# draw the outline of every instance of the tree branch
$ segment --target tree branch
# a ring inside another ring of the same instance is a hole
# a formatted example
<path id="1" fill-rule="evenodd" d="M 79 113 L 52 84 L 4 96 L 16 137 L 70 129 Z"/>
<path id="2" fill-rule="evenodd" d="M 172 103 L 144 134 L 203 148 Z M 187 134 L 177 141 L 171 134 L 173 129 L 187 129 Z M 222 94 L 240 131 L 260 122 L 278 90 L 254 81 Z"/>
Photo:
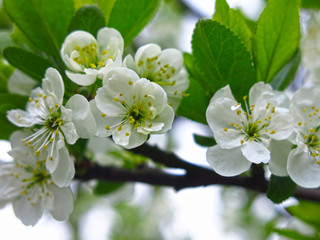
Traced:
<path id="1" fill-rule="evenodd" d="M 145 144 L 137 148 L 129 150 L 135 153 L 143 155 L 150 158 L 154 161 L 165 165 L 171 168 L 177 168 L 186 170 L 185 174 L 173 174 L 158 169 L 146 167 L 137 169 L 127 169 L 112 167 L 102 167 L 93 163 L 86 159 L 82 161 L 80 165 L 76 165 L 77 171 L 76 178 L 80 180 L 86 180 L 97 179 L 105 181 L 126 182 L 140 182 L 160 186 L 173 187 L 176 191 L 186 188 L 203 186 L 216 185 L 235 186 L 242 187 L 262 193 L 266 193 L 268 185 L 268 181 L 265 180 L 263 170 L 259 166 L 255 166 L 251 177 L 243 177 L 239 176 L 235 177 L 224 177 L 217 174 L 210 169 L 198 166 L 184 161 L 172 153 L 167 153 L 155 147 Z M 297 188 L 294 196 L 298 198 L 320 202 L 320 194 L 319 190 L 311 189 Z"/>

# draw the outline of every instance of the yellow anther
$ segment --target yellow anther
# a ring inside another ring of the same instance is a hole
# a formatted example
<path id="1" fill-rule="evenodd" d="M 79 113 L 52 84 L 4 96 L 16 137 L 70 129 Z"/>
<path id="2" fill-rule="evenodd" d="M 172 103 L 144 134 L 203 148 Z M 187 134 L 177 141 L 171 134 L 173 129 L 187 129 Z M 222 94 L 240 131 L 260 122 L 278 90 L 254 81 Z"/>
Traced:
<path id="1" fill-rule="evenodd" d="M 153 66 L 154 65 L 147 65 L 147 68 L 150 70 Z"/>
<path id="2" fill-rule="evenodd" d="M 271 119 L 273 117 L 269 116 L 268 119 Z"/>
<path id="3" fill-rule="evenodd" d="M 273 107 L 271 113 L 275 113 L 275 107 Z"/>
<path id="4" fill-rule="evenodd" d="M 47 95 L 45 95 L 44 94 L 43 99 L 46 99 L 47 97 Z"/>
<path id="5" fill-rule="evenodd" d="M 51 194 L 48 192 L 46 192 L 46 196 L 49 196 Z"/>
<path id="6" fill-rule="evenodd" d="M 177 95 L 177 91 L 176 92 L 175 90 L 174 95 Z"/>
<path id="7" fill-rule="evenodd" d="M 36 107 L 39 108 L 40 108 L 40 104 L 37 104 Z"/>
<path id="8" fill-rule="evenodd" d="M 302 109 L 302 112 L 305 112 L 306 110 L 307 109 Z"/>
<path id="9" fill-rule="evenodd" d="M 315 136 L 312 136 L 311 139 L 314 140 L 315 138 Z"/>
<path id="10" fill-rule="evenodd" d="M 54 140 L 54 138 L 50 138 L 50 142 L 53 142 Z"/>
<path id="11" fill-rule="evenodd" d="M 44 149 L 47 149 L 48 145 L 44 145 Z"/>
<path id="12" fill-rule="evenodd" d="M 239 129 L 240 131 L 244 128 L 240 126 L 238 129 Z"/>
<path id="13" fill-rule="evenodd" d="M 302 122 L 298 122 L 298 125 L 301 126 L 302 124 Z"/>
<path id="14" fill-rule="evenodd" d="M 105 129 L 109 131 L 110 130 L 110 126 L 105 126 Z"/>
<path id="15" fill-rule="evenodd" d="M 228 130 L 228 128 L 224 128 L 224 131 L 227 132 Z"/>
<path id="16" fill-rule="evenodd" d="M 308 135 L 306 135 L 305 134 L 304 139 L 308 139 Z"/>
<path id="17" fill-rule="evenodd" d="M 108 53 L 108 50 L 106 49 L 102 51 L 101 54 L 104 55 Z"/>
<path id="18" fill-rule="evenodd" d="M 268 128 L 267 130 L 266 128 L 265 132 L 269 132 Z"/>
<path id="19" fill-rule="evenodd" d="M 312 114 L 310 113 L 307 115 L 310 117 L 312 117 Z"/>
<path id="20" fill-rule="evenodd" d="M 52 162 L 53 158 L 51 155 L 49 158 Z"/>
<path id="21" fill-rule="evenodd" d="M 61 120 L 62 119 L 58 118 L 57 117 L 56 122 L 60 122 Z"/>
<path id="22" fill-rule="evenodd" d="M 187 97 L 191 94 L 189 93 L 185 93 L 183 90 L 182 95 L 183 97 Z"/>
<path id="23" fill-rule="evenodd" d="M 314 111 L 315 107 L 314 106 L 311 107 Z"/>
<path id="24" fill-rule="evenodd" d="M 24 195 L 26 194 L 29 193 L 25 190 L 20 193 Z"/>
<path id="25" fill-rule="evenodd" d="M 234 123 L 232 122 L 229 124 L 232 126 L 234 126 Z"/>
<path id="26" fill-rule="evenodd" d="M 152 123 L 151 122 L 148 126 L 150 129 L 152 127 Z"/>
<path id="27" fill-rule="evenodd" d="M 246 100 L 247 98 L 247 96 L 245 96 L 244 95 L 243 100 Z"/>
<path id="28" fill-rule="evenodd" d="M 39 93 L 38 96 L 41 97 L 44 95 L 41 93 Z"/>
<path id="29" fill-rule="evenodd" d="M 101 113 L 101 117 L 106 117 L 106 114 L 105 113 Z"/>
<path id="30" fill-rule="evenodd" d="M 55 108 L 58 108 L 60 106 L 57 104 L 55 104 Z"/>
<path id="31" fill-rule="evenodd" d="M 170 74 L 166 74 L 166 78 L 168 79 L 172 76 Z"/>
<path id="32" fill-rule="evenodd" d="M 75 48 L 78 52 L 80 49 L 81 48 L 77 45 L 76 44 Z"/>
<path id="33" fill-rule="evenodd" d="M 124 99 L 122 102 L 123 105 L 126 103 Z"/>
<path id="34" fill-rule="evenodd" d="M 97 69 L 96 68 L 98 67 L 93 63 L 90 64 L 91 68 Z"/>
<path id="35" fill-rule="evenodd" d="M 238 111 L 237 109 L 237 113 L 236 111 L 237 115 L 240 115 L 242 111 L 239 109 Z"/>
<path id="36" fill-rule="evenodd" d="M 176 82 L 177 81 L 171 81 L 173 82 L 169 85 L 174 86 Z"/>
<path id="37" fill-rule="evenodd" d="M 249 141 L 253 141 L 253 138 L 251 137 L 250 136 Z"/>
<path id="38" fill-rule="evenodd" d="M 39 156 L 40 154 L 40 150 L 38 150 L 35 152 L 36 156 Z"/>
<path id="39" fill-rule="evenodd" d="M 128 132 L 126 132 L 125 135 L 128 136 L 131 134 Z"/>
<path id="40" fill-rule="evenodd" d="M 55 134 L 58 135 L 59 133 L 58 129 L 57 131 L 56 129 Z"/>
<path id="41" fill-rule="evenodd" d="M 137 98 L 136 97 L 136 95 L 133 95 L 133 99 Z"/>
<path id="42" fill-rule="evenodd" d="M 123 130 L 122 129 L 122 125 L 121 123 L 117 129 L 119 131 Z"/>
<path id="43" fill-rule="evenodd" d="M 254 108 L 255 107 L 254 103 L 252 106 L 251 104 L 251 108 Z"/>
<path id="44" fill-rule="evenodd" d="M 98 62 L 98 64 L 101 68 L 102 67 L 106 65 L 102 62 Z"/>
<path id="45" fill-rule="evenodd" d="M 316 155 L 313 151 L 312 156 L 312 157 L 316 157 Z"/>
<path id="46" fill-rule="evenodd" d="M 254 137 L 257 137 L 257 133 L 254 133 Z"/>
<path id="47" fill-rule="evenodd" d="M 142 66 L 144 62 L 140 60 L 137 65 L 138 67 Z"/>
<path id="48" fill-rule="evenodd" d="M 50 108 L 49 110 L 50 112 L 53 111 L 53 108 Z"/>
<path id="49" fill-rule="evenodd" d="M 240 144 L 244 144 L 245 141 L 243 140 L 239 141 L 242 143 Z"/>
<path id="50" fill-rule="evenodd" d="M 132 85 L 133 83 L 130 79 L 128 82 L 129 85 Z"/>
<path id="51" fill-rule="evenodd" d="M 273 130 L 269 133 L 271 134 L 275 134 L 276 132 L 277 131 Z"/>
<path id="52" fill-rule="evenodd" d="M 39 101 L 39 99 L 35 99 L 35 103 L 38 103 Z"/>
<path id="53" fill-rule="evenodd" d="M 148 106 L 151 107 L 152 105 L 152 103 L 150 102 L 148 102 Z"/>
<path id="54" fill-rule="evenodd" d="M 29 102 L 32 102 L 33 101 L 32 98 L 29 98 Z"/>
<path id="55" fill-rule="evenodd" d="M 119 101 L 119 99 L 120 98 L 116 97 L 115 96 L 114 101 Z"/>
<path id="56" fill-rule="evenodd" d="M 252 116 L 250 115 L 247 116 L 249 117 L 247 118 L 252 119 Z"/>

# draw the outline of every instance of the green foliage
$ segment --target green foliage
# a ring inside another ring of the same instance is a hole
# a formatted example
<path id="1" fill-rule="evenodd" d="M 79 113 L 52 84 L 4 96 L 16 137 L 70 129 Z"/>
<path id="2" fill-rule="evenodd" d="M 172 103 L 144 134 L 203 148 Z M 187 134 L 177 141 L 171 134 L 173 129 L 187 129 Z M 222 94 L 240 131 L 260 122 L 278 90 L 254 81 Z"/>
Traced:
<path id="1" fill-rule="evenodd" d="M 206 77 L 202 79 L 195 79 L 200 81 L 204 89 L 208 89 L 212 94 L 222 87 L 229 84 L 236 99 L 241 100 L 243 96 L 247 94 L 252 85 L 256 82 L 254 69 L 251 62 L 250 56 L 245 47 L 234 33 L 219 23 L 211 20 L 199 20 L 194 31 L 192 39 L 192 48 L 195 61 L 198 68 Z"/>
<path id="2" fill-rule="evenodd" d="M 102 181 L 98 181 L 97 185 L 95 187 L 93 192 L 97 195 L 106 195 L 111 193 L 121 188 L 121 187 L 125 185 L 123 183 L 107 182 Z"/>
<path id="3" fill-rule="evenodd" d="M 189 95 L 183 98 L 181 102 L 177 111 L 177 114 L 198 122 L 205 124 L 207 124 L 206 119 L 206 109 L 208 105 L 210 100 L 210 96 L 205 90 L 199 82 L 194 79 L 199 79 L 203 77 L 201 73 L 195 68 L 193 56 L 187 53 L 184 53 L 184 63 L 189 74 L 190 85 L 187 91 Z"/>
<path id="4" fill-rule="evenodd" d="M 4 6 L 7 13 L 11 19 L 19 28 L 32 44 L 42 51 L 57 58 L 59 58 L 60 47 L 68 33 L 68 27 L 74 11 L 73 0 L 56 0 L 52 1 L 36 0 L 26 1 L 28 0 L 3 0 Z"/>
<path id="5" fill-rule="evenodd" d="M 301 0 L 301 6 L 302 8 L 313 9 L 320 9 L 320 1 L 318 0 Z"/>
<path id="6" fill-rule="evenodd" d="M 24 108 L 27 101 L 27 98 L 19 95 L 7 93 L 0 93 L 0 124 L 1 128 L 0 135 L 0 139 L 8 139 L 12 132 L 18 129 L 18 127 L 17 127 L 7 120 L 7 119 L 6 115 L 8 110 L 20 108 L 22 109 Z"/>
<path id="7" fill-rule="evenodd" d="M 43 78 L 46 70 L 47 68 L 52 67 L 52 64 L 47 60 L 39 56 L 32 53 L 16 47 L 9 47 L 5 49 L 4 48 L 3 54 L 4 56 L 11 65 L 19 69 L 31 77 L 40 82 Z"/>
<path id="8" fill-rule="evenodd" d="M 307 236 L 302 234 L 298 232 L 293 230 L 283 229 L 275 229 L 273 230 L 276 234 L 277 233 L 282 236 L 286 237 L 290 239 L 297 240 L 319 240 L 319 238 L 317 237 Z"/>
<path id="9" fill-rule="evenodd" d="M 298 48 L 300 39 L 299 7 L 299 0 L 270 0 L 261 15 L 257 23 L 256 33 L 253 40 L 254 55 L 258 81 L 263 81 L 267 83 L 271 82 L 275 76 L 286 64 L 286 63 L 292 59 Z"/>
<path id="10" fill-rule="evenodd" d="M 110 18 L 109 22 L 109 26 L 117 29 L 122 35 L 124 40 L 125 46 L 129 44 L 147 24 L 149 22 L 156 12 L 160 3 L 160 0 L 129 0 L 131 1 L 123 0 L 117 0 L 112 9 Z"/>
<path id="11" fill-rule="evenodd" d="M 197 134 L 193 134 L 194 141 L 201 146 L 206 147 L 210 147 L 216 145 L 216 142 L 214 138 L 213 137 L 209 137 L 203 136 Z"/>
<path id="12" fill-rule="evenodd" d="M 13 46 L 14 44 L 11 38 L 11 33 L 8 31 L 0 31 L 0 51 L 5 48 L 9 46 Z"/>
<path id="13" fill-rule="evenodd" d="M 94 6 L 83 6 L 77 11 L 75 15 L 72 19 L 69 26 L 69 32 L 71 32 L 75 30 L 83 30 L 89 32 L 94 36 L 96 36 L 99 29 L 105 27 L 105 19 L 101 11 L 98 7 Z"/>
<path id="14" fill-rule="evenodd" d="M 245 18 L 241 13 L 242 12 L 229 8 L 228 3 L 224 0 L 217 0 L 215 6 L 215 13 L 212 18 L 213 20 L 218 22 L 227 27 L 235 33 L 242 41 L 250 54 L 252 51 L 252 40 L 253 34 L 251 30 L 247 24 L 247 22 Z"/>
<path id="15" fill-rule="evenodd" d="M 267 193 L 267 197 L 275 203 L 280 203 L 292 196 L 296 189 L 296 184 L 292 181 L 290 177 L 280 177 L 273 175 L 271 175 Z"/>
<path id="16" fill-rule="evenodd" d="M 301 201 L 300 199 L 299 204 L 300 205 L 288 207 L 287 210 L 290 214 L 298 218 L 306 223 L 311 225 L 317 229 L 319 233 L 320 231 L 320 217 L 319 219 L 320 213 L 320 208 L 319 203 L 306 201 Z"/>
<path id="17" fill-rule="evenodd" d="M 286 89 L 294 79 L 299 66 L 301 61 L 301 52 L 302 51 L 298 50 L 291 61 L 286 64 L 281 70 L 274 78 L 270 84 L 272 85 L 273 89 L 279 90 L 282 91 Z"/>

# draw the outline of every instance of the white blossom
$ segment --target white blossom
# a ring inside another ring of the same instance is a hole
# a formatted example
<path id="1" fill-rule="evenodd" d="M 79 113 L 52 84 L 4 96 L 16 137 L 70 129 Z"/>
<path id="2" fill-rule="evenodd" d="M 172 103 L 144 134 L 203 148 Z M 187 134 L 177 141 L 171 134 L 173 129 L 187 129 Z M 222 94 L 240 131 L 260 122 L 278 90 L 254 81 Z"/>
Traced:
<path id="1" fill-rule="evenodd" d="M 47 170 L 45 166 L 45 161 L 46 157 L 44 152 L 37 156 L 28 148 L 24 146 L 20 139 L 27 135 L 19 130 L 18 132 L 13 133 L 10 139 L 12 148 L 8 153 L 14 158 L 13 162 L 0 163 L 0 204 L 12 203 L 15 214 L 25 225 L 35 225 L 40 218 L 45 210 L 49 211 L 56 220 L 62 221 L 68 218 L 73 209 L 73 196 L 70 187 L 60 187 L 56 185 L 53 179 L 54 177 Z M 62 154 L 68 155 L 68 151 L 64 148 L 60 150 Z M 66 168 L 65 171 L 69 171 L 69 174 L 74 174 L 71 169 Z"/>
<path id="2" fill-rule="evenodd" d="M 153 82 L 158 84 L 166 91 L 168 98 L 169 105 L 171 105 L 175 111 L 180 103 L 180 101 L 188 87 L 189 83 L 188 77 L 182 68 L 183 64 L 183 58 L 181 52 L 173 48 L 162 50 L 158 45 L 154 44 L 148 44 L 139 48 L 136 53 L 134 59 L 130 54 L 125 58 L 123 65 L 135 71 L 142 78 L 146 78 Z"/>
<path id="3" fill-rule="evenodd" d="M 66 38 L 62 46 L 61 52 L 61 56 L 68 69 L 66 73 L 69 78 L 76 83 L 83 86 L 87 86 L 92 84 L 96 81 L 96 77 L 102 79 L 104 75 L 110 68 L 122 66 L 122 56 L 124 44 L 121 34 L 115 29 L 106 27 L 99 30 L 97 34 L 97 39 L 89 33 L 81 30 L 70 33 Z"/>
<path id="4" fill-rule="evenodd" d="M 16 69 L 11 76 L 8 81 L 8 88 L 9 92 L 25 96 L 29 96 L 33 88 L 37 85 L 37 81 L 20 71 Z"/>
<path id="5" fill-rule="evenodd" d="M 60 160 L 59 150 L 65 146 L 64 139 L 70 144 L 74 144 L 79 137 L 84 138 L 89 138 L 95 135 L 96 128 L 95 121 L 90 109 L 88 101 L 81 95 L 75 95 L 71 97 L 64 107 L 62 105 L 64 93 L 64 85 L 61 77 L 57 70 L 49 68 L 46 73 L 42 83 L 42 88 L 38 87 L 32 91 L 25 111 L 20 109 L 7 111 L 7 117 L 14 125 L 21 127 L 33 128 L 34 133 L 22 139 L 25 145 L 34 150 L 36 155 L 40 155 L 41 151 L 47 151 L 46 168 L 52 173 L 56 170 Z"/>
<path id="6" fill-rule="evenodd" d="M 91 101 L 90 105 L 97 122 L 97 136 L 104 137 L 112 135 L 114 142 L 128 149 L 136 147 L 144 143 L 147 139 L 149 134 L 159 134 L 168 131 L 171 127 L 174 117 L 173 109 L 167 103 L 167 97 L 165 92 L 160 86 L 145 79 L 140 79 L 138 75 L 132 70 L 125 68 L 116 68 L 109 71 L 103 81 L 103 87 L 98 89 L 95 100 Z"/>
<path id="7" fill-rule="evenodd" d="M 292 180 L 302 187 L 315 188 L 320 186 L 320 134 L 319 130 L 320 124 L 320 87 L 315 87 L 311 88 L 304 88 L 297 91 L 293 96 L 290 109 L 292 115 L 294 119 L 294 128 L 296 136 L 293 142 L 297 147 L 291 150 L 287 162 L 287 171 Z"/>
<path id="8" fill-rule="evenodd" d="M 245 110 L 242 108 L 240 103 L 237 103 L 232 94 L 229 85 L 217 91 L 212 98 L 207 110 L 206 115 L 208 123 L 214 134 L 217 145 L 208 149 L 207 154 L 207 160 L 213 169 L 218 173 L 225 176 L 233 176 L 241 173 L 249 169 L 252 163 L 267 163 L 270 159 L 270 153 L 269 148 L 271 139 L 276 140 L 282 140 L 288 138 L 292 131 L 292 119 L 287 109 L 280 107 L 283 102 L 286 98 L 279 93 L 273 91 L 270 85 L 261 82 L 254 85 L 249 92 L 249 102 L 247 102 L 247 97 L 243 97 L 245 104 Z"/>

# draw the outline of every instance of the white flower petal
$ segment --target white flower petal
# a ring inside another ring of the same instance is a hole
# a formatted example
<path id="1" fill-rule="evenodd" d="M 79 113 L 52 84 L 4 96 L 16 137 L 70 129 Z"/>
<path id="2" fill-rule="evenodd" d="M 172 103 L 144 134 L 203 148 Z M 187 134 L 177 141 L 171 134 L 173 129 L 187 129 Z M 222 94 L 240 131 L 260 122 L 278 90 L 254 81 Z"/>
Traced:
<path id="1" fill-rule="evenodd" d="M 301 149 L 299 147 L 297 148 L 292 150 L 289 155 L 288 160 L 288 164 L 287 169 L 288 173 L 292 180 L 302 187 L 311 188 L 316 188 L 320 186 L 320 166 L 317 162 L 315 157 L 314 159 L 309 153 L 305 152 Z"/>
<path id="2" fill-rule="evenodd" d="M 243 147 L 242 145 L 241 150 L 243 154 L 250 162 L 258 164 L 261 163 L 267 163 L 270 159 L 270 151 L 261 143 L 260 143 L 253 141 L 247 141 L 247 142 Z"/>
<path id="3" fill-rule="evenodd" d="M 225 149 L 229 149 L 233 148 L 238 147 L 241 145 L 241 140 L 244 140 L 244 136 L 239 130 L 233 129 L 227 129 L 227 131 L 224 130 L 226 129 L 220 129 L 216 131 L 215 131 L 214 135 L 217 142 L 221 148 Z"/>
<path id="4" fill-rule="evenodd" d="M 149 135 L 142 134 L 137 132 L 136 129 L 132 128 L 131 131 L 131 135 L 129 139 L 129 143 L 124 147 L 127 149 L 131 149 L 139 146 L 143 144 L 147 140 L 148 136 Z"/>
<path id="5" fill-rule="evenodd" d="M 69 155 L 69 153 L 66 147 L 65 147 L 59 150 L 59 162 L 56 168 L 52 174 L 51 175 L 53 181 L 57 186 L 62 187 L 69 186 L 74 176 L 75 172 L 74 164 Z"/>
<path id="6" fill-rule="evenodd" d="M 78 140 L 79 136 L 77 133 L 75 125 L 71 122 L 67 122 L 60 127 L 61 129 L 62 130 L 67 142 L 72 145 L 73 144 Z"/>
<path id="7" fill-rule="evenodd" d="M 62 104 L 64 93 L 64 84 L 62 78 L 60 74 L 56 69 L 52 68 L 49 68 L 46 70 L 45 77 L 42 82 L 42 87 L 45 92 L 52 93 L 57 97 L 58 103 L 60 105 Z"/>
<path id="8" fill-rule="evenodd" d="M 138 61 L 146 62 L 147 60 L 147 58 L 151 58 L 157 56 L 161 53 L 161 47 L 156 44 L 146 44 L 138 49 L 135 55 L 135 62 L 138 63 L 140 62 Z M 140 72 L 141 71 L 147 71 L 146 64 L 144 64 L 140 67 L 139 74 Z"/>
<path id="9" fill-rule="evenodd" d="M 77 84 L 83 86 L 88 86 L 92 84 L 96 81 L 96 75 L 89 74 L 75 73 L 72 72 L 67 70 L 66 73 L 66 74 L 70 80 L 71 80 Z"/>
<path id="10" fill-rule="evenodd" d="M 255 110 L 260 110 L 260 108 L 265 108 L 267 101 L 268 103 L 270 99 L 274 97 L 274 96 L 271 85 L 267 84 L 266 84 L 263 82 L 259 82 L 255 84 L 254 84 L 250 90 L 249 95 L 249 105 L 255 105 Z"/>
<path id="11" fill-rule="evenodd" d="M 125 67 L 131 69 L 136 72 L 138 72 L 138 70 L 133 58 L 130 54 L 128 55 L 127 55 L 123 61 L 123 67 Z"/>
<path id="12" fill-rule="evenodd" d="M 164 49 L 160 54 L 157 60 L 157 61 L 161 63 L 161 65 L 165 65 L 167 64 L 171 66 L 175 69 L 176 73 L 180 71 L 183 64 L 183 58 L 182 54 L 179 50 L 171 48 L 168 49 Z"/>
<path id="13" fill-rule="evenodd" d="M 22 127 L 30 127 L 36 124 L 35 117 L 31 115 L 27 112 L 22 110 L 16 109 L 18 110 L 11 110 L 7 112 L 7 117 L 9 121 L 17 126 Z"/>
<path id="14" fill-rule="evenodd" d="M 13 209 L 14 211 L 16 216 L 22 221 L 24 225 L 35 225 L 41 217 L 42 215 L 44 210 L 43 206 L 42 201 L 38 200 L 35 204 L 31 204 L 31 202 L 27 200 L 27 195 L 25 195 L 13 202 Z"/>
<path id="15" fill-rule="evenodd" d="M 283 176 L 288 176 L 287 169 L 287 162 L 288 156 L 291 150 L 292 145 L 290 141 L 285 140 L 279 141 L 272 140 L 270 144 L 270 149 L 271 155 L 269 163 L 269 168 L 271 172 L 275 175 L 282 177 Z"/>
<path id="16" fill-rule="evenodd" d="M 70 217 L 69 216 L 73 210 L 73 195 L 69 187 L 59 188 L 53 185 L 49 186 L 49 188 L 53 194 L 54 196 L 54 202 L 53 209 L 49 211 L 55 220 L 62 221 L 66 220 Z"/>
<path id="17" fill-rule="evenodd" d="M 131 128 L 132 128 L 131 124 L 125 124 L 120 128 L 116 128 L 113 132 L 112 137 L 113 135 L 113 141 L 114 139 L 115 143 L 124 147 L 126 147 L 129 143 L 129 138 L 133 137 L 134 138 L 136 136 L 131 136 Z"/>
<path id="18" fill-rule="evenodd" d="M 228 176 L 226 177 L 238 175 L 250 169 L 251 164 L 242 154 L 240 148 L 226 149 L 221 149 L 217 144 L 216 146 L 208 148 L 206 156 L 208 162 L 213 169 L 214 171 L 223 176 Z"/>
<path id="19" fill-rule="evenodd" d="M 120 50 L 120 56 L 122 56 L 124 46 L 124 42 L 122 37 L 121 35 L 116 29 L 110 28 L 105 27 L 105 28 L 100 29 L 97 34 L 97 40 L 99 47 L 100 52 L 102 52 L 106 49 L 107 49 L 109 53 L 110 51 L 113 53 L 111 53 L 114 58 L 118 55 L 118 50 Z"/>
<path id="20" fill-rule="evenodd" d="M 66 104 L 66 107 L 72 110 L 72 121 L 76 129 L 77 134 L 82 138 L 89 138 L 94 136 L 96 132 L 96 123 L 94 118 L 91 112 L 90 106 L 86 98 L 81 95 L 77 94 L 72 96 Z"/>

